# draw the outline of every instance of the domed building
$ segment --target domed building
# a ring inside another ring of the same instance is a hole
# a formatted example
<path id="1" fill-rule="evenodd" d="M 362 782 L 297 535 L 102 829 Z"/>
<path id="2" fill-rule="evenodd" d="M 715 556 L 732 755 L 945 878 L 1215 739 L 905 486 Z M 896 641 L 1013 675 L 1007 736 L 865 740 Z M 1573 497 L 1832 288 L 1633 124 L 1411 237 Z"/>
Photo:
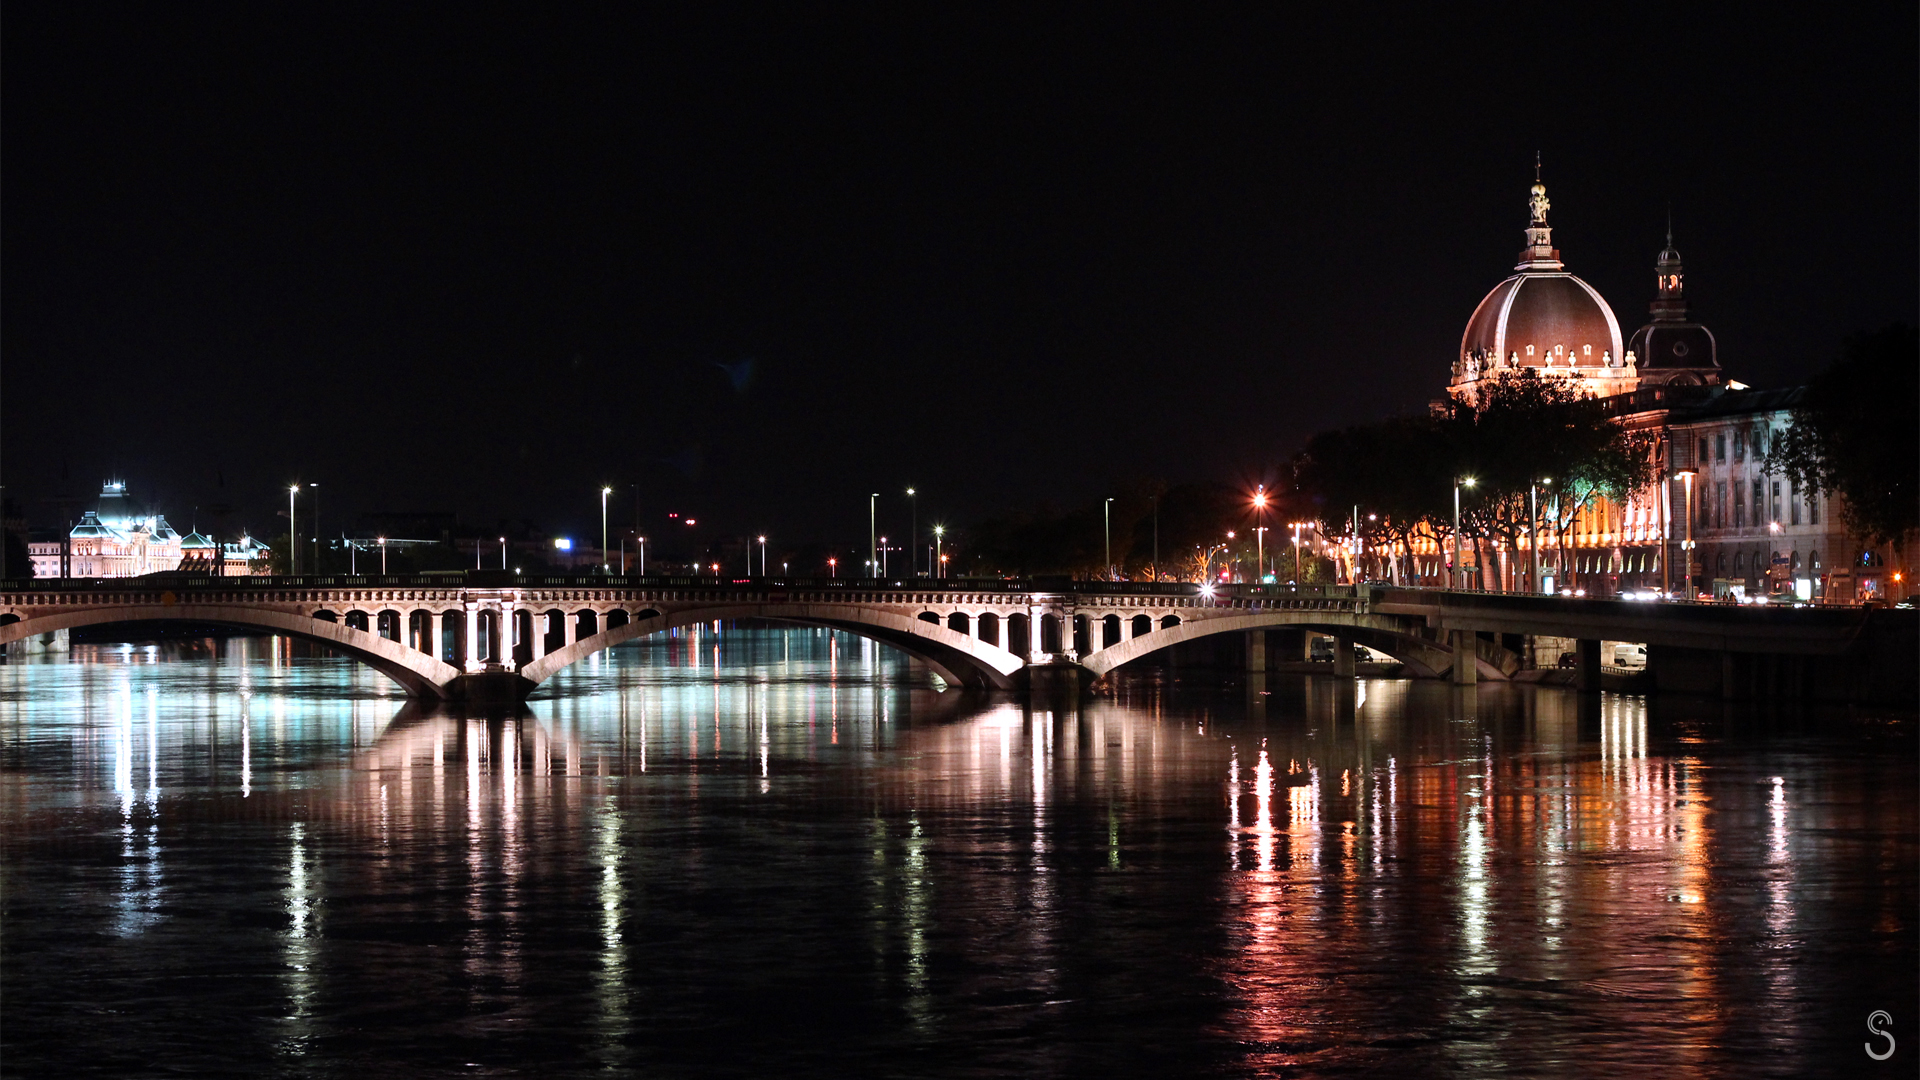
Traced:
<path id="1" fill-rule="evenodd" d="M 1657 481 L 1617 499 L 1587 492 L 1561 510 L 1567 493 L 1543 481 L 1540 513 L 1558 524 L 1540 531 L 1540 587 L 1602 595 L 1660 592 L 1741 597 L 1791 594 L 1805 601 L 1881 596 L 1900 581 L 1845 534 L 1831 494 L 1805 491 L 1765 469 L 1766 452 L 1789 426 L 1800 389 L 1757 391 L 1725 378 L 1713 333 L 1688 317 L 1683 266 L 1670 232 L 1656 259 L 1651 320 L 1624 340 L 1614 310 L 1591 285 L 1569 272 L 1552 239 L 1546 188 L 1537 175 L 1530 192 L 1526 243 L 1512 274 L 1489 291 L 1468 320 L 1447 387 L 1451 400 L 1472 405 L 1488 381 L 1522 369 L 1570 381 L 1583 395 L 1601 399 L 1612 421 L 1647 438 Z M 1464 579 L 1483 589 L 1529 589 L 1531 534 L 1501 544 L 1479 536 L 1463 551 L 1460 575 L 1450 567 L 1452 548 L 1440 531 L 1430 531 L 1409 545 L 1413 577 L 1418 584 L 1445 586 Z"/>
<path id="2" fill-rule="evenodd" d="M 1656 264 L 1656 298 L 1650 306 L 1652 322 L 1636 331 L 1628 345 L 1628 356 L 1636 358 L 1641 384 L 1677 386 L 1722 385 L 1723 379 L 1717 356 L 1717 344 L 1711 332 L 1704 326 L 1688 321 L 1683 289 L 1684 279 L 1681 257 L 1673 247 L 1670 229 Z"/>

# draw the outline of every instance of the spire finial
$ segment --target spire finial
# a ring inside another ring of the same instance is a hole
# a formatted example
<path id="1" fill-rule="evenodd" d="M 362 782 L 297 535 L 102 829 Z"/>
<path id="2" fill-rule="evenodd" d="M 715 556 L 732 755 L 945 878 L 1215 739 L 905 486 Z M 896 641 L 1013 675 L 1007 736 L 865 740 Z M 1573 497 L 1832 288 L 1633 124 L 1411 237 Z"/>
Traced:
<path id="1" fill-rule="evenodd" d="M 1672 249 L 1672 220 L 1671 205 L 1670 202 L 1667 211 L 1666 247 Z"/>
<path id="2" fill-rule="evenodd" d="M 1536 174 L 1535 183 L 1541 182 L 1541 154 L 1539 150 L 1536 150 Z"/>

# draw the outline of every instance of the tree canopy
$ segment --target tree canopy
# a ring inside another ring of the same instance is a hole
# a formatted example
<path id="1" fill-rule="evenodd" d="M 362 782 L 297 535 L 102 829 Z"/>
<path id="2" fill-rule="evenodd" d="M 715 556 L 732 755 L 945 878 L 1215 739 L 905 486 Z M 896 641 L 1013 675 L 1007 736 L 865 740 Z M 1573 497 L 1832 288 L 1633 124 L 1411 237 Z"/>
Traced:
<path id="1" fill-rule="evenodd" d="M 1842 498 L 1844 520 L 1849 530 L 1873 543 L 1899 542 L 1920 527 L 1920 425 L 1916 424 L 1916 401 L 1920 401 L 1920 337 L 1913 326 L 1894 324 L 1879 331 L 1849 338 L 1840 358 L 1809 384 L 1801 405 L 1791 411 L 1791 423 L 1770 445 L 1765 468 L 1788 476 L 1802 488 L 1838 494 Z"/>

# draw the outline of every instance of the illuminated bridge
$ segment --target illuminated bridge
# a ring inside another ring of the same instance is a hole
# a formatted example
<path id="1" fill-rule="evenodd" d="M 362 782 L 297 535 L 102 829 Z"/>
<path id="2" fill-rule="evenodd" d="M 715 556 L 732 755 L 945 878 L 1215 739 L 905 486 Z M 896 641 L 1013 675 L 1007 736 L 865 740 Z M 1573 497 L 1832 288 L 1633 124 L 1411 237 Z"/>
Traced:
<path id="1" fill-rule="evenodd" d="M 679 627 L 726 619 L 833 628 L 874 639 L 915 657 L 950 686 L 1014 690 L 1057 676 L 1083 682 L 1176 644 L 1227 633 L 1244 638 L 1249 671 L 1266 668 L 1270 630 L 1302 630 L 1336 637 L 1334 674 L 1353 675 L 1352 642 L 1390 655 L 1414 675 L 1467 683 L 1510 678 L 1520 669 L 1528 637 L 1551 636 L 1575 640 L 1584 684 L 1597 687 L 1600 639 L 1648 642 L 1651 668 L 1665 666 L 1698 682 L 1706 669 L 1718 680 L 1707 692 L 1829 693 L 1817 684 L 1837 663 L 1849 685 L 1879 677 L 1873 641 L 1912 634 L 1912 612 L 1759 609 L 1342 586 L 1229 586 L 1088 582 L 1059 579 L 894 581 L 518 575 L 503 570 L 429 574 L 233 578 L 173 575 L 126 579 L 39 579 L 0 583 L 0 645 L 87 626 L 168 623 L 228 627 L 310 640 L 381 670 L 417 698 L 474 701 L 523 699 L 558 671 L 599 650 Z"/>

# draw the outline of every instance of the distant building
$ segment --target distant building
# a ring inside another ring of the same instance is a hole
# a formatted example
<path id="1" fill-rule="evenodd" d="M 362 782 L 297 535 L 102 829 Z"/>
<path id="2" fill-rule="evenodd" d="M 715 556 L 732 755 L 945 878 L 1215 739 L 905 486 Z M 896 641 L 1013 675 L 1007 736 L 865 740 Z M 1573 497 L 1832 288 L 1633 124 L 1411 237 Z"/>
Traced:
<path id="1" fill-rule="evenodd" d="M 1452 365 L 1448 394 L 1472 403 L 1488 379 L 1524 368 L 1567 380 L 1581 393 L 1603 400 L 1618 423 L 1653 437 L 1657 482 L 1619 502 L 1597 498 L 1577 515 L 1564 545 L 1541 530 L 1542 575 L 1600 596 L 1646 590 L 1685 590 L 1689 511 L 1692 516 L 1692 590 L 1720 595 L 1796 593 L 1800 598 L 1848 601 L 1887 593 L 1875 556 L 1845 533 L 1835 496 L 1809 497 L 1784 478 L 1761 470 L 1767 448 L 1784 428 L 1804 388 L 1758 391 L 1725 378 L 1711 331 L 1688 318 L 1682 261 L 1670 238 L 1655 262 L 1655 292 L 1649 323 L 1624 339 L 1614 311 L 1595 289 L 1568 271 L 1551 239 L 1545 185 L 1536 180 L 1531 191 L 1527 242 L 1513 274 L 1494 288 L 1473 312 Z M 1525 539 L 1477 558 L 1470 545 L 1464 557 L 1474 586 L 1524 590 L 1531 557 Z M 1450 542 L 1429 534 L 1416 540 L 1410 553 L 1417 580 L 1436 585 L 1448 583 Z"/>
<path id="2" fill-rule="evenodd" d="M 127 497 L 124 481 L 105 482 L 97 509 L 86 512 L 65 538 L 38 538 L 28 544 L 35 577 L 63 577 L 62 561 L 66 561 L 65 576 L 83 578 L 132 577 L 181 569 L 203 569 L 212 574 L 217 542 L 197 532 L 183 537 L 167 523 L 164 515 L 137 515 Z M 248 536 L 228 546 L 217 572 L 232 576 L 264 571 L 266 549 Z"/>

